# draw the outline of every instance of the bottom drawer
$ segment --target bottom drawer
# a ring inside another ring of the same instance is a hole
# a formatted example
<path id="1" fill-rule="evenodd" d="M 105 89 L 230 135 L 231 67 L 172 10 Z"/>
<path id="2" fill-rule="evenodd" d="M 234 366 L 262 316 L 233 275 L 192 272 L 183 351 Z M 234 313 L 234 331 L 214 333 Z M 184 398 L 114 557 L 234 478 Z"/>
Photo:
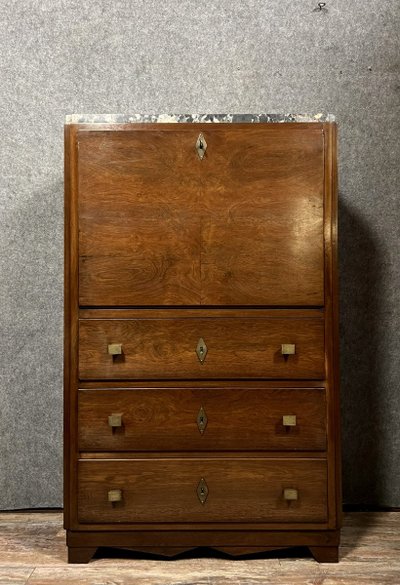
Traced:
<path id="1" fill-rule="evenodd" d="M 79 462 L 78 520 L 83 523 L 190 522 L 277 522 L 298 523 L 309 522 L 318 523 L 327 521 L 327 492 L 326 461 L 316 459 L 289 459 L 279 458 L 230 459 L 204 458 L 198 459 L 88 460 Z"/>

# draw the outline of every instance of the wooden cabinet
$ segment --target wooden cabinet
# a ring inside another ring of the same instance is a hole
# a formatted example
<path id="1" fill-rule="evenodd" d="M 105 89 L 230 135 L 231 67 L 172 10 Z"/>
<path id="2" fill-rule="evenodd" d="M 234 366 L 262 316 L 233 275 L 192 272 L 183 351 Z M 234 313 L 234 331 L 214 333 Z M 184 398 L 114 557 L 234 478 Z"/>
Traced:
<path id="1" fill-rule="evenodd" d="M 247 123 L 88 123 L 84 121 L 65 126 L 65 524 L 70 562 L 88 561 L 98 546 L 115 546 L 170 555 L 198 546 L 209 546 L 235 555 L 298 545 L 308 546 L 318 560 L 337 561 L 341 512 L 339 426 L 336 235 L 336 128 L 333 122 Z"/>

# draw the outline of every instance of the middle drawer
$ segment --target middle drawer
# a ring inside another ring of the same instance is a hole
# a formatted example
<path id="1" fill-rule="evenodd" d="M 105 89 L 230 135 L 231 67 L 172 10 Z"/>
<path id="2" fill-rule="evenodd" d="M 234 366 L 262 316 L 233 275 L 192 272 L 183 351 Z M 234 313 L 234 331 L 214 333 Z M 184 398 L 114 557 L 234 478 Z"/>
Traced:
<path id="1" fill-rule="evenodd" d="M 324 451 L 326 447 L 326 397 L 324 388 L 147 388 L 125 389 L 87 389 L 79 391 L 78 408 L 79 450 L 91 452 L 98 451 L 233 451 L 282 450 Z"/>
<path id="2" fill-rule="evenodd" d="M 257 317 L 249 316 L 249 312 L 231 317 L 209 317 L 153 318 L 147 313 L 147 317 L 131 319 L 81 319 L 79 323 L 79 379 L 241 379 L 245 378 L 274 379 L 324 379 L 324 316 L 307 316 L 307 312 L 292 311 L 289 316 Z"/>

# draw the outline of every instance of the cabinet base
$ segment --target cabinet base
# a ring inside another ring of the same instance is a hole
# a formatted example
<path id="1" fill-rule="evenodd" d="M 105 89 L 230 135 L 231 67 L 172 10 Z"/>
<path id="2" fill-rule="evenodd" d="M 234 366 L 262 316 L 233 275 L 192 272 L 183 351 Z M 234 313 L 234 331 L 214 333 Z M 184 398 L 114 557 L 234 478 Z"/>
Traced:
<path id="1" fill-rule="evenodd" d="M 84 564 L 89 562 L 95 553 L 98 547 L 72 547 L 68 546 L 68 563 Z"/>
<path id="2" fill-rule="evenodd" d="M 339 560 L 339 546 L 310 546 L 309 549 L 315 560 L 321 563 L 337 563 Z"/>
<path id="3" fill-rule="evenodd" d="M 142 532 L 87 532 L 67 531 L 68 563 L 88 563 L 95 553 L 98 547 L 106 547 L 126 549 L 169 557 L 200 547 L 208 547 L 233 556 L 237 556 L 303 546 L 308 547 L 315 560 L 321 563 L 336 563 L 339 559 L 338 550 L 340 531 L 302 532 L 283 531 L 263 532 L 259 531 L 233 532 L 222 532 L 198 531 L 182 532 L 174 531 L 162 533 Z"/>

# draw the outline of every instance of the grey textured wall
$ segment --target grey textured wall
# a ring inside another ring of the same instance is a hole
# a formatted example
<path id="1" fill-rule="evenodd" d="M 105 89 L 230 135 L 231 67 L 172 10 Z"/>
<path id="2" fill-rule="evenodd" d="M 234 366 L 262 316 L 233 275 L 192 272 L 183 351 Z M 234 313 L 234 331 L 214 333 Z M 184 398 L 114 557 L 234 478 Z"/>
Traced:
<path id="1" fill-rule="evenodd" d="M 63 119 L 65 113 L 206 112 L 305 112 L 328 111 L 337 114 L 340 126 L 340 181 L 342 369 L 344 492 L 346 502 L 400 506 L 400 413 L 398 396 L 400 379 L 399 276 L 399 63 L 399 3 L 374 0 L 326 0 L 326 10 L 315 12 L 316 0 L 202 0 L 112 0 L 17 0 L 2 4 L 0 14 L 0 111 L 1 115 L 0 176 L 1 229 L 0 234 L 0 509 L 62 505 L 62 291 Z"/>

